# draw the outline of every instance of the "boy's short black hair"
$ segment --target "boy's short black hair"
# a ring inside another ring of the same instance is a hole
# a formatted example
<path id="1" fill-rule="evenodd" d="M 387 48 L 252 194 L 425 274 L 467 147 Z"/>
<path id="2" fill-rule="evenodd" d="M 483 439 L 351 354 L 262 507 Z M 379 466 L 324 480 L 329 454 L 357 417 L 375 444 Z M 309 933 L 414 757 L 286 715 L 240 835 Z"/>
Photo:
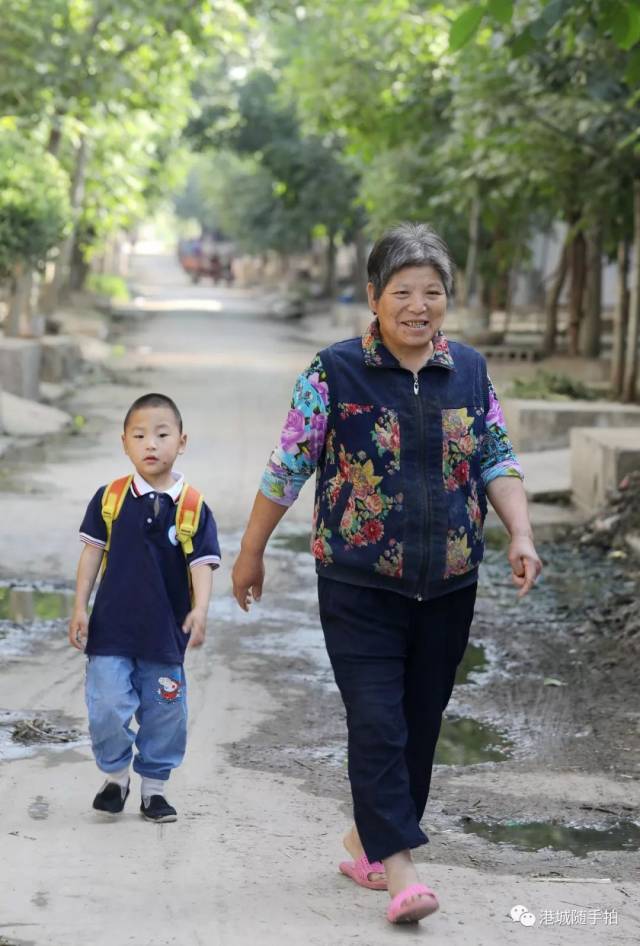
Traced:
<path id="1" fill-rule="evenodd" d="M 124 419 L 124 428 L 125 432 L 131 416 L 136 411 L 143 408 L 154 407 L 167 407 L 172 411 L 175 417 L 180 433 L 182 433 L 183 427 L 182 417 L 178 408 L 174 401 L 164 394 L 152 392 L 137 398 L 129 408 Z"/>

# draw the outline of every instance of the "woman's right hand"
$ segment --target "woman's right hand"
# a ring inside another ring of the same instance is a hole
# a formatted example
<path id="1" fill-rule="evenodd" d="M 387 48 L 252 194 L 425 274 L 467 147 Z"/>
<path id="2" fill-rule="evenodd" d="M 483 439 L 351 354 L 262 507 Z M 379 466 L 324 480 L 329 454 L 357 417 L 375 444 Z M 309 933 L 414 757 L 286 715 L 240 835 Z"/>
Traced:
<path id="1" fill-rule="evenodd" d="M 247 612 L 252 601 L 260 601 L 265 574 L 263 554 L 258 552 L 251 552 L 241 549 L 233 567 L 232 574 L 233 595 L 241 608 Z"/>

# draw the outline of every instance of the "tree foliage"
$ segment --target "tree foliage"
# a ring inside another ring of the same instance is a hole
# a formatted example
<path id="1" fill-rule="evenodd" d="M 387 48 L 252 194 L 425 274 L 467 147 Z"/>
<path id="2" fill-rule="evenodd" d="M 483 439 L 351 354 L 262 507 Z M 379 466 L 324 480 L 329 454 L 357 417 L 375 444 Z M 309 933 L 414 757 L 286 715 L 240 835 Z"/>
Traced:
<path id="1" fill-rule="evenodd" d="M 227 87 L 225 101 L 210 99 L 202 79 L 199 88 L 206 105 L 191 127 L 189 133 L 195 145 L 204 149 L 203 157 L 194 166 L 186 192 L 176 204 L 181 214 L 196 208 L 199 196 L 201 209 L 195 215 L 204 226 L 221 228 L 245 250 L 259 252 L 271 249 L 287 254 L 308 246 L 314 233 L 347 233 L 355 226 L 356 217 L 353 205 L 357 188 L 357 174 L 341 154 L 334 141 L 315 134 L 305 134 L 293 106 L 281 99 L 278 86 L 271 74 L 262 69 L 255 69 Z"/>
<path id="2" fill-rule="evenodd" d="M 17 263 L 39 268 L 44 263 L 49 253 L 59 242 L 70 222 L 70 210 L 68 197 L 69 179 L 55 158 L 11 128 L 0 124 L 0 277 L 9 277 Z"/>

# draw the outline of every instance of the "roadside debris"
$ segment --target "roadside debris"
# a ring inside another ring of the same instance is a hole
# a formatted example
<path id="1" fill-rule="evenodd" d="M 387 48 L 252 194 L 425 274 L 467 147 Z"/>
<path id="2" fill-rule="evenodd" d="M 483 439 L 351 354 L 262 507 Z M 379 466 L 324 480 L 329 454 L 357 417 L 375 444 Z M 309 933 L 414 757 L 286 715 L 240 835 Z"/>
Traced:
<path id="1" fill-rule="evenodd" d="M 577 529 L 580 545 L 592 545 L 610 553 L 630 554 L 630 549 L 633 545 L 633 538 L 640 536 L 640 469 L 624 477 L 616 491 L 612 494 L 606 507 L 600 510 L 583 525 Z M 622 557 L 615 554 L 611 557 Z"/>
<path id="2" fill-rule="evenodd" d="M 49 721 L 40 717 L 19 720 L 12 726 L 11 737 L 13 741 L 25 745 L 53 742 L 65 743 L 75 741 L 82 738 L 82 733 L 75 729 L 67 729 L 56 726 Z"/>

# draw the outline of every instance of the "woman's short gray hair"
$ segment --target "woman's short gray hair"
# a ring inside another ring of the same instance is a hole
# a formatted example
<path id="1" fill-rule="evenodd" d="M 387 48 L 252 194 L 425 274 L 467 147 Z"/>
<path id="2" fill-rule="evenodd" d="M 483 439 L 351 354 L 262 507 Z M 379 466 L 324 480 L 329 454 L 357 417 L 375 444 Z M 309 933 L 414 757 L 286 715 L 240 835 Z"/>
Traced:
<path id="1" fill-rule="evenodd" d="M 369 256 L 367 265 L 368 277 L 374 288 L 374 297 L 378 299 L 389 281 L 395 273 L 406 267 L 431 266 L 437 271 L 442 281 L 447 297 L 451 295 L 453 284 L 453 263 L 447 246 L 440 236 L 428 225 L 403 222 L 389 229 L 377 240 Z"/>

